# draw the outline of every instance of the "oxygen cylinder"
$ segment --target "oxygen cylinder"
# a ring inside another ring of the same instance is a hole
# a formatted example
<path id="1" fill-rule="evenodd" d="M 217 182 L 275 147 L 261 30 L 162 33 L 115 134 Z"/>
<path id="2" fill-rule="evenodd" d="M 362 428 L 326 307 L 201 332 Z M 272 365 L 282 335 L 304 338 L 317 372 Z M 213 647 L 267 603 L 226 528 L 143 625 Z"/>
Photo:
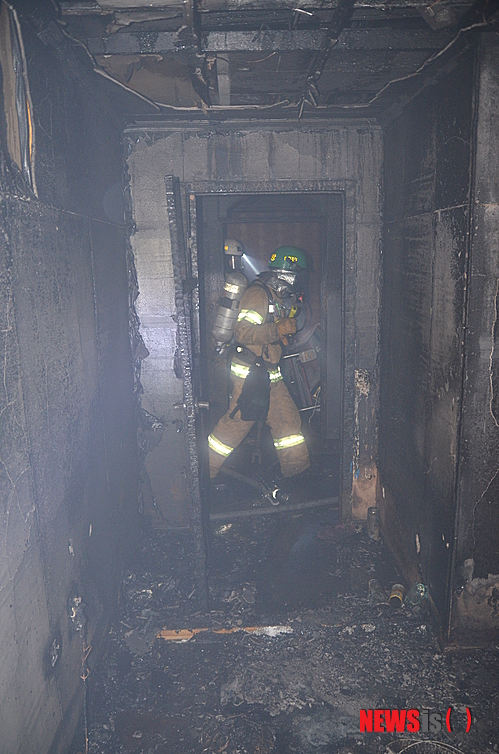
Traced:
<path id="1" fill-rule="evenodd" d="M 213 329 L 212 334 L 219 352 L 223 351 L 223 346 L 227 344 L 232 340 L 234 327 L 238 317 L 240 301 L 247 287 L 248 283 L 247 279 L 241 272 L 235 271 L 226 273 L 223 293 L 219 300 L 218 310 Z"/>

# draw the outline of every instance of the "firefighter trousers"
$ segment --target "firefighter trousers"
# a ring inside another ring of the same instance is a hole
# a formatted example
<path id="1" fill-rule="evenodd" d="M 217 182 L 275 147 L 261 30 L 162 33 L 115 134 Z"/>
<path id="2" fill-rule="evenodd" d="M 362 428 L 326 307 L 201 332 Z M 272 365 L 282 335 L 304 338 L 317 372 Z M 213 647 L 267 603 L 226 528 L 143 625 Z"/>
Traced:
<path id="1" fill-rule="evenodd" d="M 307 469 L 310 465 L 308 450 L 301 429 L 301 421 L 299 412 L 283 380 L 278 367 L 270 371 L 271 381 L 270 404 L 266 422 L 270 427 L 283 477 L 291 477 Z M 245 380 L 233 375 L 233 390 L 228 411 L 219 421 L 208 439 L 210 475 L 212 479 L 216 476 L 224 461 L 243 440 L 256 422 L 241 420 L 239 410 L 232 419 L 230 415 L 236 405 Z M 273 376 L 278 374 L 278 380 Z"/>

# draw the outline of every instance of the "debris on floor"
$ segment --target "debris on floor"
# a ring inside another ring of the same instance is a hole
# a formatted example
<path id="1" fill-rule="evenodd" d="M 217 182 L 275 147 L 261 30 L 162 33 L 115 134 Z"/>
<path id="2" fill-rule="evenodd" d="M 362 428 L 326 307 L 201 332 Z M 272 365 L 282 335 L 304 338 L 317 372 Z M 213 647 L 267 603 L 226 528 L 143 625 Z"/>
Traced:
<path id="1" fill-rule="evenodd" d="M 223 531 L 214 526 L 209 547 L 210 608 L 200 610 L 194 592 L 192 543 L 187 532 L 148 532 L 134 567 L 123 580 L 120 614 L 109 631 L 107 653 L 90 668 L 90 753 L 95 754 L 308 754 L 436 754 L 457 751 L 466 754 L 493 754 L 499 750 L 496 726 L 499 667 L 499 649 L 442 654 L 429 616 L 427 587 L 410 585 L 397 610 L 387 604 L 391 589 L 402 582 L 382 542 L 371 539 L 362 527 L 339 529 L 333 513 L 323 510 L 284 516 L 239 520 Z M 437 733 L 360 732 L 360 710 L 409 710 L 425 710 L 441 715 L 444 722 Z M 466 709 L 471 709 L 473 720 L 469 734 L 465 732 Z M 452 733 L 444 726 L 447 709 L 452 711 Z M 82 748 L 76 739 L 72 753 Z"/>

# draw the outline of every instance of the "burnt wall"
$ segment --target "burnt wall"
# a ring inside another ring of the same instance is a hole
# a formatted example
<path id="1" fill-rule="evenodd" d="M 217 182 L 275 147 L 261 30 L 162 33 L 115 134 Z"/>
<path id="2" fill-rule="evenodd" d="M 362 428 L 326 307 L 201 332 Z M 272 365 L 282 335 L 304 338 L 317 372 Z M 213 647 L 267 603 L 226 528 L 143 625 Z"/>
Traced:
<path id="1" fill-rule="evenodd" d="M 385 213 L 381 344 L 380 473 L 380 505 L 384 530 L 399 558 L 408 582 L 420 578 L 427 584 L 441 620 L 445 623 L 448 595 L 448 582 L 454 534 L 456 474 L 463 367 L 463 315 L 470 216 L 470 180 L 474 74 L 474 53 L 470 50 L 457 59 L 452 70 L 440 71 L 437 81 L 422 91 L 384 131 L 385 170 Z"/>
<path id="2" fill-rule="evenodd" d="M 0 333 L 4 373 L 0 385 L 0 529 L 0 748 L 2 752 L 67 752 L 82 708 L 82 635 L 74 631 L 67 610 L 72 596 L 81 597 L 86 606 L 87 641 L 93 647 L 89 665 L 95 662 L 117 592 L 124 553 L 130 549 L 136 528 L 137 482 L 132 371 L 128 335 L 128 307 L 124 225 L 119 201 L 122 170 L 120 139 L 121 123 L 110 97 L 92 72 L 85 52 L 66 39 L 52 19 L 31 13 L 29 3 L 18 4 L 32 101 L 36 151 L 34 162 L 38 197 L 26 186 L 6 152 L 4 107 L 0 110 L 0 210 L 2 231 L 0 235 Z"/>
<path id="3" fill-rule="evenodd" d="M 472 234 L 467 318 L 462 430 L 457 497 L 457 545 L 453 578 L 453 596 L 450 637 L 452 641 L 467 644 L 483 641 L 497 641 L 499 634 L 499 549 L 498 545 L 499 515 L 499 389 L 498 327 L 499 253 L 499 48 L 496 35 L 482 34 L 479 52 L 477 98 L 476 147 Z"/>

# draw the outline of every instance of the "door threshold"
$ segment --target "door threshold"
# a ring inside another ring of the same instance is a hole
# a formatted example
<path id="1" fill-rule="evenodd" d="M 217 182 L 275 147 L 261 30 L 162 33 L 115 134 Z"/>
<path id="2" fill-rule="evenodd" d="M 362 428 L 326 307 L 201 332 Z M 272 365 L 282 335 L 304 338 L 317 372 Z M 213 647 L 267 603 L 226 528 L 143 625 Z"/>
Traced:
<path id="1" fill-rule="evenodd" d="M 321 507 L 330 507 L 334 509 L 339 509 L 339 499 L 336 495 L 335 497 L 324 498 L 292 504 L 293 503 L 282 503 L 277 506 L 269 506 L 253 507 L 242 510 L 234 510 L 222 511 L 210 514 L 210 521 L 217 521 L 231 519 L 236 519 L 256 516 L 273 515 L 287 513 L 293 513 L 309 509 Z"/>

